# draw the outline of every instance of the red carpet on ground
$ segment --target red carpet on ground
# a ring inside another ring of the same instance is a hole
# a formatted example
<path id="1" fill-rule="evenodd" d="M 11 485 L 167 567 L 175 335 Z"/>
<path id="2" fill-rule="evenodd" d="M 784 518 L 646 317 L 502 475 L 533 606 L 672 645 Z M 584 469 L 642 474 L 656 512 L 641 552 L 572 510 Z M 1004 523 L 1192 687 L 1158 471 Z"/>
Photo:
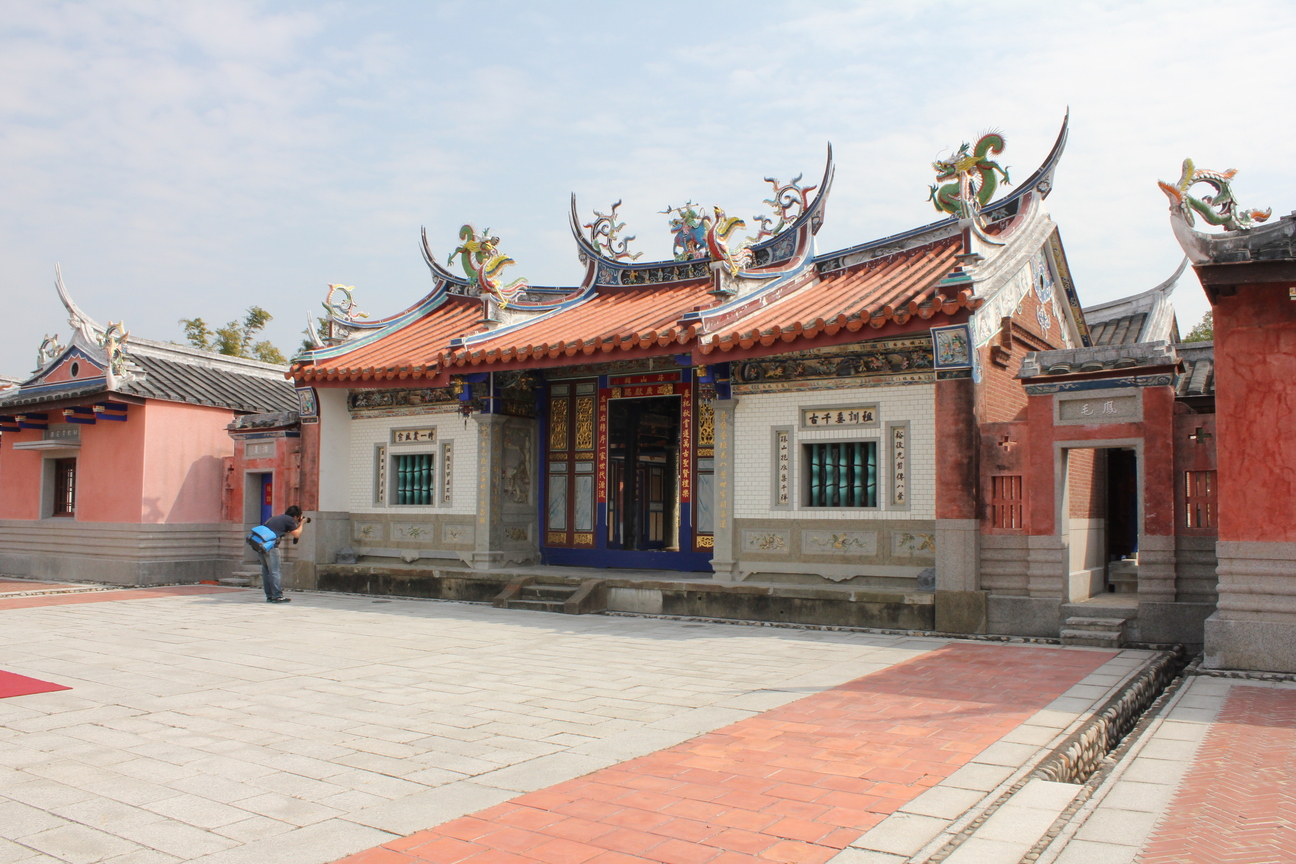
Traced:
<path id="1" fill-rule="evenodd" d="M 72 689 L 66 686 L 43 681 L 9 672 L 0 671 L 0 698 L 3 698 Z"/>

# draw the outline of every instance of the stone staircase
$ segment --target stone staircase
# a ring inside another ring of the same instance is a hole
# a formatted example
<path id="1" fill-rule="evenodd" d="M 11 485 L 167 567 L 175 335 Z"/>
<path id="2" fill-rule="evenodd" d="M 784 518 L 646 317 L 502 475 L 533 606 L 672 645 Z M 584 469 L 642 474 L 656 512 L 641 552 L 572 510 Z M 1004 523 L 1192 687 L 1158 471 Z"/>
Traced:
<path id="1" fill-rule="evenodd" d="M 1125 559 L 1111 562 L 1108 566 L 1107 581 L 1114 589 L 1114 593 L 1121 594 L 1138 594 L 1138 558 L 1130 559 Z"/>
<path id="2" fill-rule="evenodd" d="M 567 614 L 588 614 L 606 611 L 607 605 L 606 579 L 586 579 L 540 580 L 532 576 L 516 577 L 491 602 L 496 608 L 519 609 Z"/>
<path id="3" fill-rule="evenodd" d="M 246 587 L 250 586 L 259 587 L 261 583 L 261 574 L 259 565 L 248 566 L 245 562 L 229 576 L 219 579 L 220 584 L 229 586 Z"/>
<path id="4" fill-rule="evenodd" d="M 1097 617 L 1073 616 L 1065 619 L 1065 624 L 1060 633 L 1062 645 L 1114 648 L 1120 648 L 1124 640 L 1126 620 L 1124 617 Z"/>

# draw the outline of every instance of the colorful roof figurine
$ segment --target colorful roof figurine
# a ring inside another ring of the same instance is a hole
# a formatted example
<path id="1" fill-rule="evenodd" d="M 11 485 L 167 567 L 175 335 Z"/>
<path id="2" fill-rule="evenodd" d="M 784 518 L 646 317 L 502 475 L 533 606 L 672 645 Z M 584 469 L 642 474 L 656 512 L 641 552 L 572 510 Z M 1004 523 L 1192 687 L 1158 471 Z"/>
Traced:
<path id="1" fill-rule="evenodd" d="M 238 412 L 288 411 L 297 405 L 293 387 L 283 380 L 284 367 L 131 336 L 120 322 L 102 326 L 81 311 L 70 296 L 56 267 L 56 290 L 67 311 L 73 332 L 66 346 L 56 336 L 46 336 L 38 349 L 37 369 L 15 388 L 0 391 L 0 410 L 97 396 L 101 394 L 195 404 L 233 409 Z"/>
<path id="2" fill-rule="evenodd" d="M 438 263 L 423 235 L 424 257 L 433 275 L 433 290 L 416 305 L 388 319 L 362 320 L 330 310 L 330 341 L 295 358 L 290 375 L 302 381 L 346 385 L 402 379 L 428 379 L 428 386 L 445 386 L 450 375 L 476 371 L 551 367 L 583 362 L 688 353 L 697 364 L 868 338 L 870 333 L 905 332 L 965 320 L 1012 278 L 1057 229 L 1039 207 L 1049 193 L 1067 135 L 1066 120 L 1045 163 L 1009 196 L 991 199 L 1008 172 L 988 157 L 1003 151 L 1003 137 L 995 132 L 959 149 L 957 158 L 938 164 L 939 177 L 954 182 L 930 191 L 939 210 L 953 214 L 932 224 L 825 255 L 816 255 L 814 238 L 822 225 L 835 171 L 831 145 L 820 182 L 802 187 L 800 174 L 787 184 L 771 177 L 770 214 L 752 217 L 757 232 L 747 237 L 747 220 L 691 202 L 667 208 L 674 247 L 671 261 L 641 262 L 616 214 L 621 202 L 582 221 L 573 195 L 569 221 L 585 277 L 571 288 L 538 288 L 520 280 L 500 286 L 499 273 L 514 262 L 499 252 L 499 240 L 465 225 L 455 254 L 465 271 L 462 277 Z M 1088 337 L 1072 290 L 1073 329 L 1078 339 Z"/>
<path id="3" fill-rule="evenodd" d="M 1271 210 L 1248 209 L 1240 207 L 1235 199 L 1232 184 L 1237 172 L 1233 169 L 1221 172 L 1197 168 L 1191 159 L 1184 159 L 1180 180 L 1174 184 L 1158 181 L 1158 185 L 1170 201 L 1171 224 L 1176 237 L 1192 264 L 1231 263 L 1258 260 L 1296 259 L 1296 214 L 1283 217 L 1275 223 L 1264 225 L 1272 214 Z M 1197 216 L 1207 223 L 1225 229 L 1220 233 L 1208 233 L 1195 229 Z M 1205 185 L 1212 192 L 1199 198 L 1188 191 L 1198 185 Z"/>

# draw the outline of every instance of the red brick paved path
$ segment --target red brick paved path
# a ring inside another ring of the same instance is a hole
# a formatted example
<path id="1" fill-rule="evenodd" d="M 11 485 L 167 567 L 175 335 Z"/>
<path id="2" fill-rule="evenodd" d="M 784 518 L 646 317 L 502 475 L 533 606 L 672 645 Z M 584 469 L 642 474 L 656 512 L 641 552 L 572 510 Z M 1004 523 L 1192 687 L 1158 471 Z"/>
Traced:
<path id="1" fill-rule="evenodd" d="M 1232 688 L 1165 816 L 1157 826 L 1139 861 L 1143 864 L 1258 864 L 1296 861 L 1296 691 L 1238 686 Z"/>
<path id="2" fill-rule="evenodd" d="M 337 864 L 411 864 L 417 862 L 480 864 L 634 864 L 638 862 L 729 864 L 742 861 L 823 863 L 887 815 L 949 775 L 1111 657 L 1112 653 L 957 644 L 712 732 L 671 748 L 587 775 L 348 857 Z"/>
<path id="3" fill-rule="evenodd" d="M 199 595 L 245 590 L 245 589 L 197 585 L 185 585 L 154 588 L 129 589 L 66 594 L 53 594 L 0 598 L 0 611 L 12 609 L 75 604 L 109 602 L 113 601 Z"/>

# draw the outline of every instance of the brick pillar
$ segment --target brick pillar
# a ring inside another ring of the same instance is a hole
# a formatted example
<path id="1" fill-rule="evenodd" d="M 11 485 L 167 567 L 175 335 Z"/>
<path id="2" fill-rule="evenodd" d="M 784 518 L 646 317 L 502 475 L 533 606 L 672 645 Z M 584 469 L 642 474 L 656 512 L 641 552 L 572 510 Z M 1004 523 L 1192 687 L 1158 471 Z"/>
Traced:
<path id="1" fill-rule="evenodd" d="M 1174 453 L 1174 392 L 1169 386 L 1156 386 L 1142 389 L 1143 429 L 1156 433 L 1143 436 L 1140 505 L 1142 509 L 1142 525 L 1139 540 L 1138 597 L 1140 605 L 1148 603 L 1173 603 L 1176 598 L 1175 586 L 1176 572 Z"/>
<path id="2" fill-rule="evenodd" d="M 979 585 L 978 455 L 980 448 L 980 435 L 974 412 L 975 386 L 970 378 L 937 381 L 934 388 L 936 485 L 935 496 L 936 593 L 935 602 L 935 628 L 945 632 L 981 633 L 986 631 L 986 598 Z"/>

